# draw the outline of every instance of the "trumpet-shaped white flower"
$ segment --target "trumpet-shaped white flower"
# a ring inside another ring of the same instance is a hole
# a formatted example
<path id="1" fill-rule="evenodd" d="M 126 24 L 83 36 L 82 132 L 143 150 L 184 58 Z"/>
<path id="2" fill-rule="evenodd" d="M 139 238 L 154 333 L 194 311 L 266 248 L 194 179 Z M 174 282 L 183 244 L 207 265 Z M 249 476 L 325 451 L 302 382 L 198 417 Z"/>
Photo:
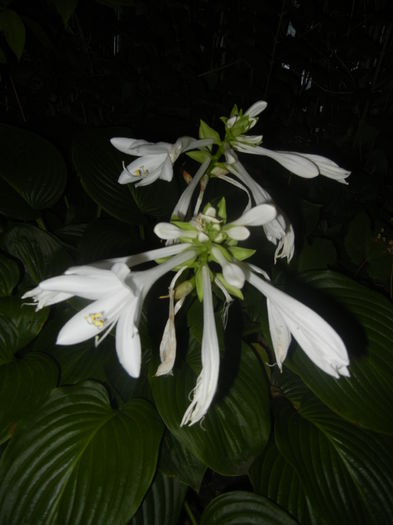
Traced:
<path id="1" fill-rule="evenodd" d="M 174 145 L 166 142 L 151 143 L 144 140 L 140 140 L 117 137 L 111 139 L 112 145 L 122 152 L 134 156 L 140 157 L 132 162 L 124 169 L 119 178 L 118 182 L 121 184 L 136 183 L 135 186 L 146 186 L 160 179 L 170 182 L 173 177 L 173 164 L 182 153 L 189 150 L 206 146 L 212 144 L 212 139 L 197 140 L 190 137 L 180 137 Z"/>
<path id="2" fill-rule="evenodd" d="M 289 263 L 294 254 L 294 244 L 295 238 L 292 226 L 284 216 L 283 212 L 278 210 L 277 215 L 263 225 L 263 229 L 268 240 L 277 246 L 275 253 L 275 260 L 278 258 L 287 258 Z M 260 186 L 250 175 L 238 159 L 234 151 L 227 151 L 226 156 L 228 169 L 232 173 L 245 185 L 245 190 L 248 195 L 248 190 L 250 191 L 254 201 L 257 205 L 269 203 L 274 203 L 269 193 Z"/>
<path id="3" fill-rule="evenodd" d="M 187 425 L 190 426 L 201 420 L 206 414 L 215 394 L 218 382 L 220 358 L 218 340 L 214 315 L 213 302 L 209 270 L 205 264 L 201 270 L 202 275 L 203 297 L 203 329 L 201 355 L 202 365 L 202 369 L 197 379 L 197 382 L 192 394 L 193 398 L 182 419 L 181 426 Z"/>
<path id="4" fill-rule="evenodd" d="M 267 281 L 257 276 L 254 272 L 265 273 L 251 265 L 244 265 L 247 281 L 261 292 L 267 299 L 267 304 L 270 332 L 277 364 L 282 370 L 282 364 L 286 357 L 292 336 L 307 355 L 318 367 L 326 373 L 336 378 L 341 375 L 349 378 L 349 360 L 346 348 L 343 341 L 333 328 L 315 312 L 308 307 L 282 291 L 277 289 Z"/>
<path id="5" fill-rule="evenodd" d="M 319 155 L 300 153 L 296 152 L 278 151 L 271 150 L 258 145 L 248 143 L 234 148 L 238 151 L 256 155 L 266 156 L 271 158 L 296 175 L 305 178 L 313 178 L 319 175 L 325 176 L 344 184 L 349 184 L 346 180 L 351 172 L 340 167 L 336 163 L 329 159 Z"/>
<path id="6" fill-rule="evenodd" d="M 102 269 L 92 266 L 83 266 L 70 269 L 63 275 L 48 279 L 40 283 L 38 287 L 28 293 L 23 297 L 33 297 L 38 308 L 76 296 L 93 301 L 70 319 L 59 332 L 56 344 L 65 345 L 76 344 L 95 337 L 98 345 L 116 323 L 116 349 L 120 363 L 131 376 L 138 377 L 140 372 L 141 358 L 141 348 L 138 330 L 138 325 L 144 299 L 154 282 L 178 265 L 184 264 L 195 256 L 195 251 L 185 244 L 181 253 L 173 256 L 168 260 L 160 265 L 145 271 L 133 272 L 123 263 L 115 263 L 110 270 Z M 160 253 L 163 257 L 167 252 L 167 248 L 163 248 Z"/>

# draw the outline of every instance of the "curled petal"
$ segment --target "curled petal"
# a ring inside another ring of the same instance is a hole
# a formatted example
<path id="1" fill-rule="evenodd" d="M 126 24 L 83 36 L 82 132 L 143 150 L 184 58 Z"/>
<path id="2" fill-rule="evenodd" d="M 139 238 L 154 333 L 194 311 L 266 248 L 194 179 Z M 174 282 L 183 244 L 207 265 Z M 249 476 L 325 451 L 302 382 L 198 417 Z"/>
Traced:
<path id="1" fill-rule="evenodd" d="M 345 180 L 351 173 L 351 172 L 340 167 L 336 163 L 329 159 L 319 155 L 309 154 L 301 154 L 305 157 L 315 163 L 318 167 L 320 174 L 329 178 L 336 180 L 336 181 L 345 184 L 349 183 Z"/>
<path id="2" fill-rule="evenodd" d="M 159 153 L 161 154 L 147 155 L 143 156 L 135 160 L 127 166 L 127 168 L 121 174 L 118 181 L 120 184 L 135 183 L 135 182 L 140 183 L 148 181 L 148 184 L 152 182 L 158 178 L 163 164 L 168 157 L 168 153 Z"/>

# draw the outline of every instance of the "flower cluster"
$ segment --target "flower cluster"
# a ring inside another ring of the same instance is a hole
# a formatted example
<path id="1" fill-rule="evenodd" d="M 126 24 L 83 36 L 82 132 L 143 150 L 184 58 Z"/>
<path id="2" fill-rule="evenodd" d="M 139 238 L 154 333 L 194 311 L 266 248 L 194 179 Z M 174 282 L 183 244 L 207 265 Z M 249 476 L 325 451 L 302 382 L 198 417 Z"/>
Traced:
<path id="1" fill-rule="evenodd" d="M 175 317 L 189 294 L 195 293 L 203 305 L 202 368 L 192 393 L 192 400 L 183 417 L 180 425 L 193 425 L 205 416 L 216 392 L 219 374 L 220 355 L 214 312 L 212 288 L 216 287 L 222 296 L 226 307 L 236 298 L 242 299 L 245 282 L 254 287 L 266 298 L 271 339 L 277 365 L 281 369 L 293 337 L 316 365 L 332 377 L 349 376 L 349 362 L 345 345 L 335 330 L 314 311 L 272 285 L 266 272 L 246 261 L 256 252 L 238 244 L 250 237 L 252 228 L 263 227 L 267 240 L 276 245 L 275 258 L 286 258 L 290 261 L 294 253 L 294 230 L 283 212 L 274 203 L 269 193 L 253 179 L 239 159 L 238 152 L 270 157 L 296 175 L 307 178 L 323 175 L 345 184 L 349 173 L 330 160 L 317 155 L 269 150 L 261 146 L 262 137 L 246 134 L 257 123 L 259 114 L 267 107 L 266 101 L 258 101 L 244 113 L 235 106 L 229 118 L 222 118 L 225 128 L 224 138 L 202 121 L 200 129 L 200 138 L 180 137 L 175 144 L 156 143 L 126 138 L 114 138 L 110 141 L 117 149 L 136 158 L 121 173 L 118 183 L 145 186 L 159 179 L 169 182 L 173 179 L 173 164 L 184 151 L 200 163 L 200 167 L 180 197 L 169 221 L 156 224 L 153 232 L 167 243 L 165 247 L 125 257 L 68 269 L 63 275 L 45 280 L 22 297 L 31 299 L 38 309 L 78 296 L 89 301 L 88 305 L 70 319 L 58 334 L 57 344 L 71 345 L 93 338 L 97 346 L 116 325 L 116 350 L 120 363 L 131 376 L 139 377 L 141 364 L 141 344 L 138 327 L 144 300 L 153 284 L 168 272 L 175 272 L 169 284 L 169 313 L 160 344 L 160 363 L 156 376 L 172 373 L 176 355 Z M 248 202 L 242 214 L 235 220 L 228 220 L 225 197 L 215 205 L 203 203 L 206 186 L 215 177 L 234 186 L 247 195 Z M 151 268 L 140 270 L 134 269 L 144 263 L 152 263 Z M 199 187 L 198 197 L 193 198 Z"/>

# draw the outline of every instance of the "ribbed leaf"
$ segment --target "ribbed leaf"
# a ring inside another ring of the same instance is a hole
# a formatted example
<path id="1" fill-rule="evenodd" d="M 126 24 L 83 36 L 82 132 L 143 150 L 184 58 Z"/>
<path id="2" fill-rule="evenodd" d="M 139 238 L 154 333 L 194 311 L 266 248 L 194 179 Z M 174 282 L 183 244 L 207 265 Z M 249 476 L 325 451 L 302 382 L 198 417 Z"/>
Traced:
<path id="1" fill-rule="evenodd" d="M 336 328 L 343 336 L 349 350 L 351 377 L 335 380 L 320 370 L 311 363 L 301 350 L 294 351 L 288 364 L 323 402 L 338 414 L 352 422 L 373 430 L 385 433 L 393 433 L 393 381 L 393 305 L 381 295 L 364 287 L 345 277 L 331 272 L 304 274 L 307 283 L 333 297 L 345 310 L 340 319 L 341 323 Z M 343 323 L 348 317 L 348 324 Z"/>
<path id="2" fill-rule="evenodd" d="M 200 525 L 282 525 L 297 525 L 296 521 L 277 505 L 266 498 L 252 493 L 240 491 L 223 494 L 212 500 L 206 508 L 201 518 Z"/>
<path id="3" fill-rule="evenodd" d="M 28 224 L 20 224 L 12 227 L 3 235 L 2 244 L 3 248 L 21 261 L 35 284 L 48 277 L 61 273 L 71 264 L 71 260 L 67 253 L 56 238 L 36 227 Z"/>
<path id="4" fill-rule="evenodd" d="M 32 352 L 19 359 L 14 359 L 8 363 L 0 366 L 0 442 L 5 441 L 9 437 L 13 430 L 14 425 L 23 417 L 28 415 L 45 400 L 50 390 L 57 385 L 59 371 L 57 366 L 53 359 L 44 354 L 36 352 Z"/>
<path id="5" fill-rule="evenodd" d="M 145 498 L 142 505 L 132 520 L 128 525 L 176 525 L 178 521 L 183 504 L 187 489 L 186 485 L 173 478 L 158 473 Z"/>
<path id="6" fill-rule="evenodd" d="M 303 525 L 321 525 L 324 523 L 320 516 L 316 519 L 311 509 L 304 489 L 299 477 L 291 464 L 287 462 L 277 449 L 274 443 L 270 443 L 260 458 L 257 459 L 251 467 L 249 472 L 249 476 L 255 491 L 259 494 L 267 497 L 285 509 Z"/>
<path id="7" fill-rule="evenodd" d="M 275 438 L 279 451 L 295 470 L 301 481 L 315 515 L 323 518 L 328 523 L 342 524 L 355 523 L 360 525 L 390 523 L 393 517 L 393 472 L 392 443 L 390 438 L 359 429 L 337 416 L 313 397 L 302 401 L 300 411 L 296 411 L 286 402 L 279 402 L 276 414 Z"/>
<path id="8" fill-rule="evenodd" d="M 69 20 L 71 16 L 74 12 L 78 4 L 78 0 L 51 0 L 51 2 L 54 6 L 61 17 L 65 26 L 67 26 Z"/>
<path id="9" fill-rule="evenodd" d="M 23 22 L 19 15 L 15 11 L 8 9 L 3 9 L 0 13 L 0 31 L 3 32 L 7 43 L 19 60 L 21 59 L 25 44 L 25 27 Z"/>
<path id="10" fill-rule="evenodd" d="M 0 296 L 9 296 L 19 280 L 19 270 L 18 266 L 16 262 L 10 258 L 0 254 Z"/>
<path id="11" fill-rule="evenodd" d="M 37 336 L 46 320 L 48 315 L 48 310 L 45 309 L 37 312 L 33 308 L 23 304 L 21 300 L 15 297 L 0 298 L 0 364 L 10 361 L 14 352 L 24 347 Z"/>
<path id="12" fill-rule="evenodd" d="M 164 436 L 161 448 L 159 463 L 159 467 L 160 471 L 170 476 L 177 478 L 187 485 L 191 487 L 198 493 L 207 467 L 202 463 L 171 434 L 168 431 Z"/>
<path id="13" fill-rule="evenodd" d="M 7 125 L 0 125 L 0 177 L 8 183 L 24 200 L 33 210 L 39 210 L 51 207 L 61 196 L 65 187 L 67 175 L 66 166 L 63 158 L 56 148 L 49 142 L 37 135 L 20 128 Z M 19 218 L 19 213 L 16 209 L 10 216 Z"/>
<path id="14" fill-rule="evenodd" d="M 129 129 L 110 128 L 99 130 L 92 130 L 78 134 L 73 142 L 72 155 L 73 163 L 86 191 L 92 199 L 108 213 L 114 217 L 129 224 L 139 224 L 141 220 L 141 215 L 132 196 L 133 189 L 117 182 L 122 170 L 122 160 L 124 156 L 111 145 L 110 138 L 114 136 L 121 136 L 129 134 Z"/>
<path id="15" fill-rule="evenodd" d="M 118 525 L 127 522 L 136 511 L 150 484 L 155 470 L 162 427 L 152 407 L 142 400 L 134 400 L 116 411 L 110 407 L 105 389 L 100 384 L 88 382 L 79 386 L 57 389 L 39 412 L 18 426 L 13 439 L 1 459 L 0 466 L 0 493 L 1 523 L 9 525 L 27 523 L 54 525 L 62 524 L 85 525 Z"/>
<path id="16" fill-rule="evenodd" d="M 250 347 L 243 345 L 239 356 L 227 354 L 225 361 L 223 359 L 220 374 L 220 383 L 216 397 L 202 423 L 189 427 L 180 427 L 180 422 L 189 402 L 190 393 L 195 386 L 196 375 L 188 364 L 176 369 L 173 376 L 153 377 L 151 382 L 155 403 L 166 425 L 178 441 L 187 448 L 203 463 L 212 469 L 224 475 L 236 475 L 246 473 L 250 464 L 263 449 L 270 434 L 270 421 L 267 384 L 263 369 Z M 195 344 L 189 355 L 189 363 L 199 360 L 200 346 Z"/>

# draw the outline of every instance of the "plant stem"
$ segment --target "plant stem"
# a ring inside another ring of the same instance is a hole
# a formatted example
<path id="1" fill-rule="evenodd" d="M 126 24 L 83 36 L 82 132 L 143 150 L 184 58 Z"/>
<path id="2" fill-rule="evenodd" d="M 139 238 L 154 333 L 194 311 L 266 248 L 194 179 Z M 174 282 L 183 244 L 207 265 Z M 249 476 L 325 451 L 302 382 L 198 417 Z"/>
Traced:
<path id="1" fill-rule="evenodd" d="M 196 520 L 186 500 L 185 499 L 184 506 L 184 507 L 189 518 L 192 524 L 193 525 L 198 525 Z"/>

